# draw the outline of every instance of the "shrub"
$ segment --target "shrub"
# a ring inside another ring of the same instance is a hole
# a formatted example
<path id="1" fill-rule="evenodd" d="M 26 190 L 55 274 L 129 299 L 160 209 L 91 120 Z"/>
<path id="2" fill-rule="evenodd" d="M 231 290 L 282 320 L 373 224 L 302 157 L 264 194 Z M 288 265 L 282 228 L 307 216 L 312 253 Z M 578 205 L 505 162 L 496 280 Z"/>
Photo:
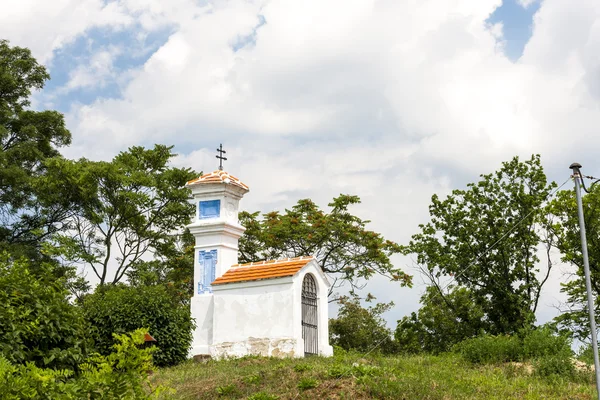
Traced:
<path id="1" fill-rule="evenodd" d="M 570 339 L 565 336 L 557 334 L 550 328 L 544 327 L 533 329 L 526 329 L 513 336 L 506 335 L 498 336 L 486 335 L 465 340 L 454 347 L 455 351 L 459 352 L 465 359 L 474 363 L 498 363 L 511 361 L 540 360 L 543 369 L 551 370 L 553 364 L 557 369 L 561 360 L 567 360 L 571 368 L 570 360 L 573 354 L 571 348 Z M 562 368 L 569 368 L 565 364 Z"/>
<path id="2" fill-rule="evenodd" d="M 534 362 L 535 374 L 544 377 L 552 377 L 559 376 L 563 378 L 570 378 L 574 376 L 576 371 L 570 356 L 563 352 L 553 355 L 546 355 L 535 360 Z"/>
<path id="3" fill-rule="evenodd" d="M 459 353 L 467 360 L 473 363 L 479 363 L 483 364 L 492 363 L 498 363 L 512 361 L 518 361 L 522 359 L 522 351 L 520 339 L 516 336 L 503 335 L 499 336 L 485 335 L 479 337 L 468 339 L 456 345 L 454 349 Z"/>
<path id="4" fill-rule="evenodd" d="M 78 364 L 84 360 L 87 346 L 86 337 L 86 325 L 79 309 L 68 301 L 69 294 L 64 280 L 56 278 L 51 265 L 45 264 L 36 265 L 35 274 L 25 260 L 12 261 L 6 255 L 0 255 L 0 353 L 12 364 L 22 364 L 32 361 L 36 366 L 59 369 L 76 369 Z"/>
<path id="5" fill-rule="evenodd" d="M 80 392 L 85 394 L 85 398 L 100 398 L 108 400 L 124 399 L 139 400 L 158 398 L 169 389 L 162 387 L 152 388 L 149 383 L 148 374 L 153 368 L 152 359 L 152 353 L 158 350 L 157 348 L 140 348 L 144 342 L 145 330 L 139 329 L 132 333 L 120 335 L 115 334 L 114 338 L 116 343 L 112 346 L 114 351 L 107 356 L 96 354 L 81 366 L 82 372 L 81 378 L 77 382 L 80 387 Z"/>
<path id="6" fill-rule="evenodd" d="M 159 398 L 169 390 L 163 387 L 152 388 L 149 384 L 147 376 L 152 367 L 152 348 L 143 349 L 139 348 L 144 339 L 144 331 L 139 330 L 128 335 L 117 335 L 113 352 L 107 356 L 94 355 L 85 363 L 81 365 L 81 374 L 77 377 L 71 370 L 56 370 L 45 368 L 40 368 L 31 363 L 24 365 L 13 365 L 5 358 L 0 356 L 0 391 L 3 399 L 11 400 L 23 399 L 50 400 L 91 399 L 100 398 L 104 400 L 142 400 Z"/>
<path id="7" fill-rule="evenodd" d="M 541 327 L 539 328 L 522 332 L 523 338 L 523 357 L 526 359 L 532 359 L 560 354 L 564 358 L 570 358 L 572 354 L 570 339 L 565 336 L 557 334 L 551 328 L 545 327 Z"/>
<path id="8" fill-rule="evenodd" d="M 74 381 L 68 381 L 68 378 L 72 376 L 73 372 L 69 370 L 55 370 L 47 368 L 39 368 L 34 363 L 30 362 L 24 365 L 14 365 L 8 360 L 4 356 L 0 355 L 0 393 L 2 393 L 2 399 L 9 400 L 32 399 L 76 399 L 79 392 L 79 388 Z"/>
<path id="9" fill-rule="evenodd" d="M 93 295 L 89 295 L 84 301 L 83 308 L 85 317 L 94 328 L 94 337 L 96 341 L 97 350 L 102 354 L 108 354 L 114 343 L 113 334 L 120 334 L 140 328 L 147 328 L 156 341 L 157 350 L 154 355 L 154 361 L 157 366 L 173 365 L 186 360 L 191 343 L 193 324 L 188 307 L 174 300 L 163 286 L 133 287 L 121 285 L 99 287 Z"/>

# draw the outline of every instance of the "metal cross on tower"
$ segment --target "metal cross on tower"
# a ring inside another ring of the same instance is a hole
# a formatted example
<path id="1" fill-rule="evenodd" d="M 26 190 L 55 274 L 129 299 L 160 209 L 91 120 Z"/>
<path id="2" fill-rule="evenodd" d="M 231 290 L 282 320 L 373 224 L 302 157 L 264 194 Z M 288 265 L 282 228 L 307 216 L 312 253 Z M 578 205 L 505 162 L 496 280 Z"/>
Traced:
<path id="1" fill-rule="evenodd" d="M 226 151 L 222 149 L 222 144 L 220 144 L 220 146 L 217 150 L 218 153 L 219 151 L 219 155 L 215 156 L 220 160 L 219 163 L 219 170 L 223 170 L 223 163 L 222 165 L 223 160 L 227 160 L 227 158 L 223 157 L 223 153 L 224 155 L 226 152 Z"/>

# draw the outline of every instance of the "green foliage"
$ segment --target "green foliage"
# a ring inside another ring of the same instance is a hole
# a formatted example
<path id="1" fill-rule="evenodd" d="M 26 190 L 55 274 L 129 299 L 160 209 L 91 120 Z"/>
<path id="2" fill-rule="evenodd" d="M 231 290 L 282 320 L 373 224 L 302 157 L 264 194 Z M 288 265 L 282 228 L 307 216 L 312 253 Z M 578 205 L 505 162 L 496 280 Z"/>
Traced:
<path id="1" fill-rule="evenodd" d="M 152 388 L 147 378 L 149 372 L 153 370 L 152 354 L 157 348 L 141 348 L 144 342 L 146 330 L 138 329 L 130 334 L 114 335 L 115 343 L 113 347 L 113 351 L 106 356 L 98 355 L 91 356 L 82 366 L 82 375 L 78 382 L 81 386 L 81 391 L 91 398 L 112 399 L 129 399 L 133 400 L 157 398 L 169 389 L 163 387 Z"/>
<path id="2" fill-rule="evenodd" d="M 87 326 L 78 308 L 68 302 L 68 291 L 65 286 L 65 281 L 54 276 L 52 265 L 40 264 L 33 273 L 25 260 L 11 261 L 6 254 L 0 256 L 0 354 L 13 364 L 23 364 L 30 361 L 38 366 L 59 369 L 75 369 L 83 360 L 86 353 L 86 344 Z"/>
<path id="3" fill-rule="evenodd" d="M 482 308 L 472 301 L 472 295 L 469 289 L 463 287 L 453 288 L 444 296 L 439 296 L 437 287 L 429 286 L 421 299 L 422 306 L 417 313 L 413 312 L 399 321 L 394 334 L 399 350 L 408 353 L 414 353 L 425 352 L 438 353 L 450 350 L 452 346 L 464 340 L 478 335 L 484 328 L 483 318 L 484 314 Z"/>
<path id="4" fill-rule="evenodd" d="M 294 366 L 294 371 L 298 372 L 302 372 L 311 370 L 312 368 L 312 366 L 308 364 L 298 364 Z"/>
<path id="5" fill-rule="evenodd" d="M 589 365 L 593 365 L 594 363 L 594 356 L 593 349 L 591 343 L 588 344 L 581 347 L 577 353 L 577 359 Z"/>
<path id="6" fill-rule="evenodd" d="M 521 333 L 523 346 L 523 355 L 525 359 L 532 359 L 555 355 L 561 355 L 565 358 L 571 359 L 573 353 L 571 349 L 571 340 L 563 334 L 557 334 L 554 330 L 549 327 L 538 327 L 540 328 L 525 331 Z"/>
<path id="7" fill-rule="evenodd" d="M 512 361 L 537 360 L 545 359 L 549 363 L 556 363 L 558 359 L 570 360 L 573 355 L 570 339 L 563 335 L 557 334 L 547 326 L 538 328 L 520 331 L 518 335 L 484 335 L 479 337 L 468 339 L 456 345 L 454 349 L 470 362 L 483 364 L 498 363 Z"/>
<path id="8" fill-rule="evenodd" d="M 390 329 L 386 327 L 386 323 L 381 314 L 387 311 L 393 306 L 393 302 L 387 303 L 378 303 L 374 306 L 363 308 L 360 303 L 360 299 L 356 297 L 351 298 L 343 297 L 340 300 L 340 307 L 337 318 L 329 320 L 330 341 L 333 345 L 338 346 L 346 350 L 355 350 L 361 352 L 375 351 L 379 352 L 390 353 L 395 351 L 395 347 Z M 374 298 L 370 295 L 367 301 L 371 301 Z"/>
<path id="9" fill-rule="evenodd" d="M 145 331 L 139 330 L 127 335 L 117 335 L 113 352 L 107 356 L 94 355 L 81 365 L 81 374 L 75 376 L 71 370 L 58 370 L 36 367 L 32 362 L 25 365 L 14 365 L 0 355 L 0 391 L 3 399 L 67 400 L 72 399 L 137 400 L 156 399 L 173 391 L 162 386 L 152 387 L 148 380 L 148 372 L 152 370 L 152 353 L 154 349 L 139 349 L 143 342 Z"/>
<path id="10" fill-rule="evenodd" d="M 361 364 L 354 364 L 352 370 L 351 369 L 351 374 L 356 377 L 358 377 L 373 376 L 381 374 L 381 369 L 376 366 L 367 365 Z"/>
<path id="11" fill-rule="evenodd" d="M 327 373 L 327 377 L 335 379 L 339 379 L 348 374 L 350 369 L 341 365 L 337 364 L 328 369 Z"/>
<path id="12" fill-rule="evenodd" d="M 314 378 L 310 377 L 304 377 L 302 378 L 301 378 L 298 384 L 298 388 L 303 391 L 307 390 L 312 389 L 318 386 L 318 380 Z"/>
<path id="13" fill-rule="evenodd" d="M 540 272 L 537 248 L 543 239 L 538 228 L 544 220 L 543 203 L 556 185 L 548 183 L 538 156 L 532 156 L 529 160 L 521 162 L 518 157 L 503 163 L 501 168 L 492 174 L 482 175 L 479 182 L 467 184 L 467 190 L 455 190 L 444 201 L 434 194 L 429 209 L 432 221 L 420 226 L 420 232 L 412 236 L 410 243 L 402 249 L 405 254 L 416 253 L 418 264 L 436 287 L 440 287 L 439 280 L 442 276 L 453 277 L 459 286 L 468 288 L 475 303 L 485 312 L 486 331 L 493 334 L 513 333 L 533 323 L 542 287 L 548 276 L 552 264 L 548 262 L 545 270 Z M 460 322 L 479 325 L 481 320 Z M 446 295 L 438 290 L 440 296 Z"/>
<path id="14" fill-rule="evenodd" d="M 549 223 L 551 230 L 555 237 L 555 246 L 560 251 L 563 262 L 568 263 L 576 267 L 576 272 L 568 282 L 562 284 L 561 291 L 567 295 L 567 300 L 563 312 L 554 319 L 558 327 L 573 334 L 575 338 L 584 341 L 589 340 L 590 335 L 586 288 L 585 284 L 577 206 L 574 190 L 564 190 L 559 192 L 557 196 L 548 206 L 547 211 L 551 216 Z M 597 297 L 600 293 L 600 243 L 598 239 L 600 235 L 600 185 L 595 185 L 582 199 L 588 243 L 588 251 L 592 292 Z M 596 317 L 600 317 L 600 307 L 596 301 Z"/>
<path id="15" fill-rule="evenodd" d="M 501 335 L 497 336 L 489 335 L 485 335 L 479 337 L 468 339 L 456 345 L 455 350 L 461 354 L 466 360 L 474 363 L 483 364 L 500 363 L 512 361 L 521 361 L 523 358 L 521 342 L 517 336 L 511 335 Z"/>
<path id="16" fill-rule="evenodd" d="M 38 178 L 45 173 L 45 162 L 52 158 L 60 157 L 59 148 L 69 144 L 71 140 L 70 132 L 65 128 L 63 115 L 55 111 L 37 111 L 29 110 L 29 97 L 32 91 L 42 89 L 49 76 L 45 68 L 37 63 L 28 49 L 17 47 L 10 47 L 8 41 L 0 40 L 0 251 L 9 250 L 15 256 L 24 255 L 31 258 L 40 258 L 39 248 L 45 239 L 60 228 L 58 224 L 70 211 L 57 205 L 44 205 L 44 198 L 49 194 L 37 187 Z"/>
<path id="17" fill-rule="evenodd" d="M 154 355 L 154 363 L 159 366 L 176 364 L 185 360 L 191 343 L 193 323 L 190 314 L 189 307 L 174 300 L 166 288 L 162 286 L 136 287 L 121 285 L 98 287 L 95 293 L 86 297 L 83 306 L 84 316 L 93 328 L 93 333 L 98 351 L 102 354 L 109 354 L 114 343 L 113 334 L 120 334 L 144 327 L 148 329 L 150 333 L 156 340 L 157 351 Z"/>
<path id="18" fill-rule="evenodd" d="M 564 353 L 560 353 L 552 355 L 546 355 L 543 357 L 536 359 L 533 364 L 536 375 L 544 377 L 555 378 L 559 377 L 568 379 L 574 377 L 576 370 L 570 356 Z"/>
<path id="19" fill-rule="evenodd" d="M 237 389 L 235 385 L 231 384 L 223 386 L 221 386 L 217 387 L 216 392 L 219 396 L 228 396 L 233 395 L 237 393 Z"/>
<path id="20" fill-rule="evenodd" d="M 34 399 L 38 400 L 65 399 L 78 399 L 77 394 L 81 391 L 75 383 L 69 379 L 74 373 L 69 370 L 57 370 L 46 368 L 40 368 L 31 363 L 24 365 L 13 365 L 7 359 L 0 355 L 0 391 L 3 399 L 8 400 Z"/>
<path id="21" fill-rule="evenodd" d="M 186 304 L 193 295 L 193 288 L 194 251 L 195 241 L 194 237 L 186 228 L 182 236 L 177 240 L 169 241 L 166 245 L 159 248 L 155 254 L 155 259 L 150 261 L 138 261 L 127 273 L 129 284 L 133 286 L 144 286 L 161 285 L 167 288 L 174 298 Z"/>
<path id="22" fill-rule="evenodd" d="M 254 384 L 259 384 L 261 381 L 261 376 L 259 375 L 251 375 L 246 377 L 245 376 L 244 381 L 245 383 Z"/>
<path id="23" fill-rule="evenodd" d="M 197 175 L 192 170 L 169 167 L 169 162 L 175 155 L 168 146 L 157 145 L 152 149 L 134 147 L 120 153 L 110 162 L 98 162 L 81 159 L 77 161 L 57 159 L 47 163 L 48 171 L 41 184 L 47 192 L 55 193 L 53 202 L 70 206 L 72 213 L 64 222 L 70 230 L 55 239 L 61 248 L 63 256 L 70 262 L 79 263 L 91 268 L 102 284 L 119 282 L 131 268 L 136 266 L 148 252 L 169 253 L 169 247 L 175 246 L 177 238 L 172 236 L 172 232 L 189 222 L 194 206 L 188 202 L 189 189 L 184 187 L 186 182 Z M 108 264 L 116 265 L 114 275 L 108 276 Z"/>
<path id="24" fill-rule="evenodd" d="M 375 274 L 380 274 L 406 285 L 411 285 L 411 277 L 392 265 L 390 257 L 399 252 L 400 248 L 396 243 L 385 239 L 380 234 L 366 229 L 368 222 L 351 214 L 348 207 L 361 201 L 357 196 L 340 195 L 329 204 L 331 211 L 327 214 L 309 199 L 300 200 L 291 210 L 286 209 L 284 213 L 272 212 L 265 214 L 259 219 L 259 213 L 240 212 L 239 219 L 246 230 L 239 243 L 239 262 L 249 262 L 270 259 L 314 255 L 324 272 L 335 275 L 340 282 L 349 282 L 354 286 L 357 279 L 368 279 Z"/>
<path id="25" fill-rule="evenodd" d="M 231 383 L 236 383 L 238 393 L 230 398 L 247 399 L 273 399 L 267 394 L 275 394 L 282 399 L 434 399 L 442 400 L 486 399 L 590 399 L 596 396 L 592 373 L 579 373 L 572 377 L 554 375 L 550 380 L 531 369 L 537 362 L 507 363 L 484 365 L 467 362 L 458 354 L 445 353 L 435 356 L 427 354 L 413 355 L 374 356 L 348 352 L 334 357 L 311 357 L 304 359 L 255 358 L 243 360 L 226 360 L 212 361 L 207 364 L 189 362 L 170 368 L 163 368 L 151 377 L 152 382 L 171 382 L 178 391 L 172 396 L 173 400 L 184 399 L 212 400 L 217 398 L 216 388 Z M 304 391 L 298 387 L 299 378 L 311 378 L 320 383 L 314 388 Z M 262 378 L 260 386 L 243 383 L 243 377 L 259 374 Z M 300 376 L 293 370 L 298 363 L 313 366 Z M 288 377 L 297 377 L 293 381 Z"/>
<path id="26" fill-rule="evenodd" d="M 263 392 L 258 392 L 248 397 L 247 400 L 277 400 L 280 398 L 277 396 L 273 395 Z"/>

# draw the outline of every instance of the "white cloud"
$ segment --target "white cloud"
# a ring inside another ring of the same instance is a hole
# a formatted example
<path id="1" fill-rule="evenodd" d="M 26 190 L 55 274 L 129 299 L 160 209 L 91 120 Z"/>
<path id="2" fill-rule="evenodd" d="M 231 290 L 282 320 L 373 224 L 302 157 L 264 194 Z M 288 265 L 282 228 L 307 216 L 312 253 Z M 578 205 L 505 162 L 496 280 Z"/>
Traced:
<path id="1" fill-rule="evenodd" d="M 312 197 L 322 205 L 341 192 L 358 194 L 365 201 L 357 209 L 390 239 L 404 242 L 427 217 L 427 206 L 432 192 L 444 193 L 497 168 L 503 159 L 540 152 L 552 179 L 563 181 L 568 175 L 567 165 L 579 160 L 590 173 L 600 170 L 594 150 L 600 143 L 596 128 L 600 123 L 600 3 L 595 0 L 544 0 L 534 18 L 533 35 L 519 61 L 513 64 L 502 52 L 502 25 L 489 26 L 485 21 L 501 4 L 501 0 L 328 0 L 216 1 L 208 3 L 128 0 L 105 5 L 88 0 L 110 27 L 138 23 L 141 37 L 163 26 L 173 27 L 171 36 L 135 73 L 119 99 L 100 99 L 92 104 L 74 106 L 68 116 L 75 143 L 66 153 L 72 157 L 106 158 L 131 144 L 176 143 L 183 154 L 178 163 L 207 171 L 216 166 L 212 149 L 222 141 L 229 152 L 226 168 L 251 186 L 243 207 L 266 210 L 291 206 L 300 197 Z M 55 18 L 44 27 L 47 39 L 35 45 L 39 54 L 51 52 L 59 38 L 73 37 L 98 22 L 59 27 Z M 407 292 L 388 288 L 383 297 Z M 79 85 L 87 83 L 84 69 Z"/>
<path id="2" fill-rule="evenodd" d="M 517 0 L 517 3 L 523 7 L 523 8 L 527 8 L 539 0 Z"/>
<path id="3" fill-rule="evenodd" d="M 69 43 L 80 34 L 93 27 L 107 27 L 120 28 L 130 25 L 133 21 L 132 16 L 128 15 L 120 4 L 115 2 L 106 3 L 102 0 L 58 0 L 54 1 L 20 0 L 16 1 L 3 0 L 0 22 L 3 37 L 10 39 L 12 45 L 24 46 L 30 48 L 38 61 L 45 63 L 51 59 L 53 51 Z"/>
<path id="4" fill-rule="evenodd" d="M 121 54 L 122 50 L 118 47 L 111 46 L 109 48 L 95 52 L 87 63 L 83 63 L 79 65 L 74 69 L 69 72 L 69 79 L 65 86 L 58 91 L 63 92 L 68 92 L 77 89 L 83 88 L 87 90 L 104 87 L 109 81 L 117 79 L 117 71 L 114 67 L 114 62 L 117 56 Z"/>

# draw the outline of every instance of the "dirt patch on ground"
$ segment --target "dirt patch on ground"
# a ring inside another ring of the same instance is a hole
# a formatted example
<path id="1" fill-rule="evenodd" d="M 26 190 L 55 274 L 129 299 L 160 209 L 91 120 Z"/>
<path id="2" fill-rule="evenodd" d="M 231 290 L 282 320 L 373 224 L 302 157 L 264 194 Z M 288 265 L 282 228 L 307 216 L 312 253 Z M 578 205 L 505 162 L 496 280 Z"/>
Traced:
<path id="1" fill-rule="evenodd" d="M 584 362 L 579 360 L 573 359 L 572 361 L 574 366 L 576 370 L 580 371 L 589 372 L 593 370 L 593 366 L 588 364 Z"/>
<path id="2" fill-rule="evenodd" d="M 522 371 L 528 375 L 529 375 L 533 374 L 534 370 L 533 366 L 529 363 L 517 362 L 511 362 L 508 364 Z"/>

